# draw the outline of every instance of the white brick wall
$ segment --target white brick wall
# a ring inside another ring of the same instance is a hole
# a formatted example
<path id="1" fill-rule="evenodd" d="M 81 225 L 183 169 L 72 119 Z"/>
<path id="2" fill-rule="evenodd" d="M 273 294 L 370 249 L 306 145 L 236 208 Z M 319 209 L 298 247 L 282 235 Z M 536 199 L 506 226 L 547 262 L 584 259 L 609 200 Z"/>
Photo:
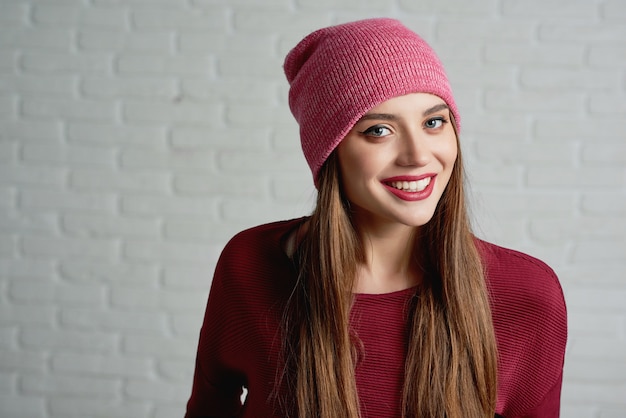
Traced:
<path id="1" fill-rule="evenodd" d="M 190 389 L 197 337 L 215 262 L 224 243 L 238 230 L 258 223 L 308 214 L 314 192 L 286 101 L 287 88 L 281 69 L 283 55 L 303 36 L 322 25 L 380 15 L 398 17 L 430 41 L 445 62 L 462 112 L 462 140 L 472 181 L 473 209 L 479 234 L 498 243 L 524 250 L 549 262 L 560 275 L 569 305 L 570 332 L 563 397 L 564 418 L 622 418 L 626 416 L 626 33 L 626 3 L 622 0 L 109 0 L 0 0 L 0 418 L 132 417 L 181 417 Z"/>

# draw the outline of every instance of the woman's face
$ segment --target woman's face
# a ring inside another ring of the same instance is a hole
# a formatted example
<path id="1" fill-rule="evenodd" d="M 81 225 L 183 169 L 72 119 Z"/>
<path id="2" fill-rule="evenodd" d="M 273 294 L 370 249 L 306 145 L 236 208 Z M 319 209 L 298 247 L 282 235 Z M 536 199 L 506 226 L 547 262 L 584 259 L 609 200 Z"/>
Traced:
<path id="1" fill-rule="evenodd" d="M 363 226 L 378 224 L 398 223 L 410 226 L 420 226 L 429 222 L 450 178 L 457 155 L 457 142 L 448 107 L 440 97 L 424 93 L 415 93 L 391 99 L 371 109 L 359 120 L 337 148 L 344 192 L 351 205 L 357 224 Z"/>

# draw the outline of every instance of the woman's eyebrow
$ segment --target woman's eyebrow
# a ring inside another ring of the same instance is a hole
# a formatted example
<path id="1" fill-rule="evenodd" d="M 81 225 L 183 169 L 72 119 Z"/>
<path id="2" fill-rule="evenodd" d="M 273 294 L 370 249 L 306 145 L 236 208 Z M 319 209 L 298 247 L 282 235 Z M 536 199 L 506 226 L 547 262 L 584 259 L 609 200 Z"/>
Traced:
<path id="1" fill-rule="evenodd" d="M 395 121 L 399 119 L 399 117 L 393 114 L 383 113 L 369 113 L 364 115 L 360 118 L 358 122 L 360 122 L 366 120 L 384 120 Z"/>
<path id="2" fill-rule="evenodd" d="M 445 109 L 449 109 L 449 107 L 448 105 L 444 103 L 440 103 L 424 111 L 423 114 L 424 117 L 429 115 L 440 111 Z"/>
<path id="3" fill-rule="evenodd" d="M 394 114 L 384 113 L 369 113 L 364 115 L 360 118 L 358 122 L 369 120 L 379 120 L 396 121 L 401 118 Z M 444 103 L 441 103 L 436 105 L 425 110 L 422 115 L 424 117 L 440 111 L 445 109 L 449 109 L 448 105 Z"/>

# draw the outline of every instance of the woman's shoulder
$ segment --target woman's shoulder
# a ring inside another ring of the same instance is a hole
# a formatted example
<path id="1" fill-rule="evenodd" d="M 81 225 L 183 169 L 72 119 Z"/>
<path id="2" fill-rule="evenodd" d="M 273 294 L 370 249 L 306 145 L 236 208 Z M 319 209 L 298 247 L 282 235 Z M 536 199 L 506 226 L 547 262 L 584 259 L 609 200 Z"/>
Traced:
<path id="1" fill-rule="evenodd" d="M 237 255 L 244 251 L 247 257 L 251 256 L 260 255 L 268 251 L 274 251 L 279 250 L 284 246 L 284 242 L 292 231 L 298 227 L 306 218 L 298 218 L 294 219 L 277 221 L 248 228 L 237 233 L 230 239 L 224 248 L 221 256 Z"/>
<path id="2" fill-rule="evenodd" d="M 524 293 L 529 292 L 534 295 L 542 294 L 560 299 L 562 299 L 563 293 L 559 280 L 554 270 L 542 260 L 522 252 L 477 239 L 476 243 L 483 262 L 488 287 L 493 291 L 502 291 L 518 293 Z"/>
<path id="3" fill-rule="evenodd" d="M 261 281 L 278 274 L 288 274 L 293 265 L 285 250 L 285 241 L 292 231 L 298 227 L 304 218 L 300 218 L 263 224 L 243 230 L 234 235 L 225 246 L 220 254 L 215 273 L 216 279 L 227 278 L 232 285 L 242 281 L 249 283 L 253 281 Z"/>
<path id="4" fill-rule="evenodd" d="M 522 252 L 483 241 L 477 239 L 477 246 L 482 257 L 485 273 L 486 284 L 490 294 L 495 322 L 503 321 L 507 323 L 514 319 L 518 323 L 525 322 L 531 327 L 541 322 L 549 322 L 551 327 L 556 327 L 565 333 L 566 323 L 566 306 L 563 291 L 559 280 L 555 272 L 548 264 L 537 258 Z"/>

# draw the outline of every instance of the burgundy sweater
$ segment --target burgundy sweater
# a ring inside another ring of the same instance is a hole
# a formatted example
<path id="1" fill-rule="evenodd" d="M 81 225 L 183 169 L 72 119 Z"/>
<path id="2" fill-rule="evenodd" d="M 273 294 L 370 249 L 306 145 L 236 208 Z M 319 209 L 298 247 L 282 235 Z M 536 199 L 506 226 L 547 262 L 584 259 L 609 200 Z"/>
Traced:
<path id="1" fill-rule="evenodd" d="M 280 318 L 293 284 L 296 271 L 292 262 L 283 251 L 282 239 L 300 223 L 301 219 L 262 225 L 240 233 L 227 244 L 216 267 L 199 341 L 192 392 L 187 405 L 186 417 L 247 417 L 261 418 L 282 416 L 273 392 L 275 379 L 279 373 L 280 340 Z M 494 325 L 499 353 L 497 415 L 507 418 L 550 418 L 559 416 L 562 373 L 567 332 L 565 303 L 560 285 L 553 271 L 541 261 L 524 254 L 478 240 L 486 272 Z M 364 347 L 364 353 L 356 367 L 356 381 L 363 418 L 380 418 L 399 417 L 407 342 L 407 326 L 406 305 L 414 288 L 380 295 L 356 294 L 350 321 Z M 241 403 L 242 386 L 248 391 L 245 403 Z"/>

